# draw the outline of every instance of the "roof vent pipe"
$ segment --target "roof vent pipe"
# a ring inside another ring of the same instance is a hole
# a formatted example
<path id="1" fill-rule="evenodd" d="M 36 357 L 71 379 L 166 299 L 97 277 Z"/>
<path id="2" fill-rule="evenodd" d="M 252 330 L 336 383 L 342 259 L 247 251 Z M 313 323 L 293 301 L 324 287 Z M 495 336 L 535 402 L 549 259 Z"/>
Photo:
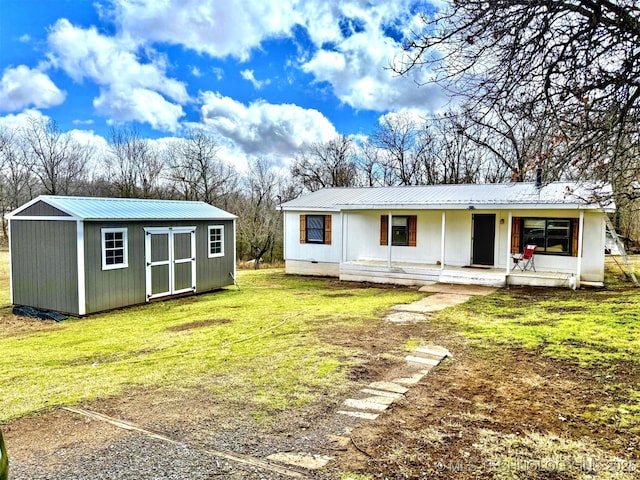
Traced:
<path id="1" fill-rule="evenodd" d="M 536 169 L 536 178 L 535 185 L 537 188 L 541 188 L 542 186 L 542 168 L 538 166 Z"/>

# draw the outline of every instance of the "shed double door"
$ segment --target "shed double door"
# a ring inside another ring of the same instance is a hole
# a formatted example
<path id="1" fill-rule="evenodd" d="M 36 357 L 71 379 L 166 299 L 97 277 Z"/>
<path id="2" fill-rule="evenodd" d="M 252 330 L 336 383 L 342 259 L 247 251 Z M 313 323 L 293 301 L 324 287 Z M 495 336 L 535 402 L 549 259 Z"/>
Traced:
<path id="1" fill-rule="evenodd" d="M 147 300 L 159 297 L 196 291 L 196 260 L 195 227 L 170 227 L 168 228 L 145 228 L 146 289 Z"/>

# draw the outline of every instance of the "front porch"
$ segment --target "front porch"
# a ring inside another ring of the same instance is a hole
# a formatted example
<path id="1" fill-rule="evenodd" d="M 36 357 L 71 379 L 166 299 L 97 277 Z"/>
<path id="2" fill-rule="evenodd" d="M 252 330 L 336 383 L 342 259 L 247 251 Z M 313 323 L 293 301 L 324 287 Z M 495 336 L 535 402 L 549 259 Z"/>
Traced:
<path id="1" fill-rule="evenodd" d="M 508 273 L 504 267 L 500 268 L 472 265 L 462 267 L 458 266 L 405 262 L 391 262 L 390 267 L 388 262 L 377 260 L 358 260 L 341 263 L 339 269 L 339 279 L 347 281 L 361 281 L 377 283 L 389 283 L 401 285 L 423 285 L 435 282 L 458 284 L 470 284 L 503 287 L 508 285 L 558 287 L 569 287 L 569 280 L 572 274 L 554 272 L 513 270 Z"/>

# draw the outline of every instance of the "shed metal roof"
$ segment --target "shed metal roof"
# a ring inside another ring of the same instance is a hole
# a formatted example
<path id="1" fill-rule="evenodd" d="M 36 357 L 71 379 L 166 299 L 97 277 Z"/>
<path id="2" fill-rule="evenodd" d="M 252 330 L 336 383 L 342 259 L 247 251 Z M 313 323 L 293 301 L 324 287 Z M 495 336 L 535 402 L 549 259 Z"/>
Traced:
<path id="1" fill-rule="evenodd" d="M 93 221 L 102 220 L 220 220 L 234 219 L 238 217 L 225 211 L 201 201 L 186 201 L 122 198 L 83 197 L 41 195 L 10 213 L 7 218 L 20 219 L 19 213 L 40 201 L 52 206 L 77 219 Z"/>
<path id="2" fill-rule="evenodd" d="M 611 197 L 611 185 L 591 182 L 554 182 L 538 188 L 535 183 L 473 184 L 353 188 L 330 188 L 319 190 L 282 204 L 280 208 L 284 210 L 311 210 L 330 211 L 372 209 L 452 209 L 483 208 L 520 208 L 603 209 L 610 212 L 614 207 Z"/>

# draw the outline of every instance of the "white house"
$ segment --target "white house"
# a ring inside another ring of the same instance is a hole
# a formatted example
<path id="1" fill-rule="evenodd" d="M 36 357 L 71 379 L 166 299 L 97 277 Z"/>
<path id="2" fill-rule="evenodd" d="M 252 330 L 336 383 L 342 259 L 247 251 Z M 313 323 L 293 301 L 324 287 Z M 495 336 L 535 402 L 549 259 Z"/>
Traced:
<path id="1" fill-rule="evenodd" d="M 282 204 L 280 208 L 284 213 L 284 254 L 287 273 L 333 276 L 345 280 L 416 285 L 434 281 L 468 284 L 566 286 L 571 282 L 602 285 L 604 279 L 605 215 L 615 209 L 611 201 L 611 186 L 592 183 L 555 182 L 544 186 L 536 183 L 482 184 L 364 188 L 332 188 L 319 190 Z M 513 256 L 528 244 L 537 245 L 533 269 L 522 271 L 514 266 Z"/>

